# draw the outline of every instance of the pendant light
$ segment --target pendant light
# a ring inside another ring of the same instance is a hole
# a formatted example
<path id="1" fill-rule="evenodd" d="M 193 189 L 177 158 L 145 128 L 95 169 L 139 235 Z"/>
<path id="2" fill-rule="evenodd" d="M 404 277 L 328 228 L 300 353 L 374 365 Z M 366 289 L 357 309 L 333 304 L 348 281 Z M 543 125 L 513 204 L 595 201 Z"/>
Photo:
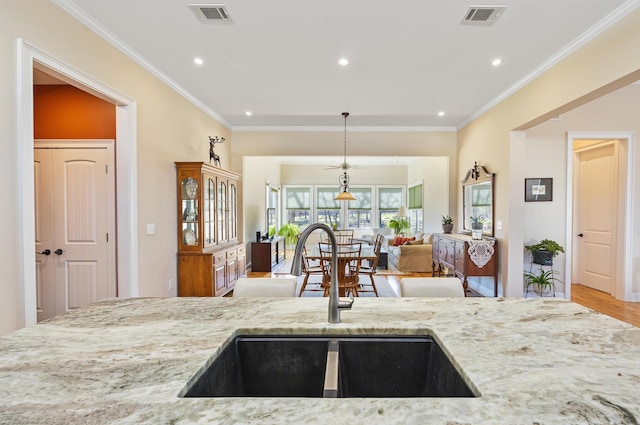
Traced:
<path id="1" fill-rule="evenodd" d="M 346 121 L 349 114 L 348 112 L 343 112 L 342 115 L 344 118 L 344 152 L 343 169 L 343 173 L 338 180 L 340 185 L 341 191 L 335 199 L 336 200 L 340 201 L 357 200 L 352 194 L 348 192 L 349 182 L 349 177 L 347 173 L 346 146 L 347 148 L 346 131 Z"/>

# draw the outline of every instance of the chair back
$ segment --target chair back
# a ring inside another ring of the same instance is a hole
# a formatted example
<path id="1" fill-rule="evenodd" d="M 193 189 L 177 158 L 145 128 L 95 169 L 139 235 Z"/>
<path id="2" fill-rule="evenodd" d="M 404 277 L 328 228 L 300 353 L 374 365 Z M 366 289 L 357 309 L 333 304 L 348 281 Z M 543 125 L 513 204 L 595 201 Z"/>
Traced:
<path id="1" fill-rule="evenodd" d="M 234 287 L 232 297 L 296 297 L 296 278 L 239 278 Z"/>
<path id="2" fill-rule="evenodd" d="M 405 278 L 401 280 L 400 287 L 401 297 L 465 297 L 463 286 L 461 280 L 455 277 L 448 278 L 428 277 L 423 278 Z"/>
<path id="3" fill-rule="evenodd" d="M 349 281 L 353 281 L 357 282 L 360 263 L 361 247 L 361 243 L 356 243 L 352 244 L 337 244 L 338 259 L 338 263 L 345 267 L 338 270 L 338 274 L 343 282 Z M 326 283 L 330 282 L 331 276 L 331 265 L 333 254 L 332 247 L 328 244 L 320 243 L 319 248 L 322 270 L 323 268 L 323 281 Z"/>
<path id="4" fill-rule="evenodd" d="M 340 229 L 333 231 L 335 237 L 338 244 L 350 244 L 354 237 L 354 229 Z M 329 238 L 327 234 L 323 232 L 321 241 L 324 243 L 329 243 Z"/>

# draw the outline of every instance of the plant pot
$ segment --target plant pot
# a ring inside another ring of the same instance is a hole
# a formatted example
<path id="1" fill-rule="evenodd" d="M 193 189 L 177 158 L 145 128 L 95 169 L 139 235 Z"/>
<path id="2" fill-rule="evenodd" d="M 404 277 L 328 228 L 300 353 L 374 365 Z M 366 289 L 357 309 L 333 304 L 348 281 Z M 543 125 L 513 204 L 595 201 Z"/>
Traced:
<path id="1" fill-rule="evenodd" d="M 451 234 L 453 229 L 453 223 L 448 223 L 450 224 L 442 224 L 443 233 L 447 234 Z"/>
<path id="2" fill-rule="evenodd" d="M 553 265 L 553 252 L 541 250 L 532 251 L 532 263 L 535 264 L 549 266 Z"/>
<path id="3" fill-rule="evenodd" d="M 476 223 L 472 222 L 471 224 L 471 228 L 474 230 L 482 230 L 483 228 L 483 223 Z"/>

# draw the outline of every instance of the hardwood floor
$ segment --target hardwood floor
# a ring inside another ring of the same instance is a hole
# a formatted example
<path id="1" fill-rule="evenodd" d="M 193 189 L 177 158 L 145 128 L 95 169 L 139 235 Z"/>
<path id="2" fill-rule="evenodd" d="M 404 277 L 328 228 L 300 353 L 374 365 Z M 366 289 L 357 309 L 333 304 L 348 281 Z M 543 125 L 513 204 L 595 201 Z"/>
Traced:
<path id="1" fill-rule="evenodd" d="M 571 300 L 574 302 L 638 327 L 640 327 L 640 303 L 624 302 L 618 300 L 606 293 L 578 284 L 572 284 L 571 291 Z"/>

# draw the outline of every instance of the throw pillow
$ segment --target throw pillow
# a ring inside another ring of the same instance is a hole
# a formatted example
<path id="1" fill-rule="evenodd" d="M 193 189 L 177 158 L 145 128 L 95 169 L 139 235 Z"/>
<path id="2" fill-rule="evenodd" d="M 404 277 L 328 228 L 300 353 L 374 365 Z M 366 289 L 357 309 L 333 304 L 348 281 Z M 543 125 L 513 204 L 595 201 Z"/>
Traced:
<path id="1" fill-rule="evenodd" d="M 420 245 L 424 244 L 424 239 L 420 239 L 416 240 L 411 240 L 407 241 L 407 244 L 410 245 Z"/>
<path id="2" fill-rule="evenodd" d="M 400 246 L 406 244 L 406 242 L 410 240 L 410 238 L 406 237 L 396 236 L 394 239 L 392 246 Z"/>

